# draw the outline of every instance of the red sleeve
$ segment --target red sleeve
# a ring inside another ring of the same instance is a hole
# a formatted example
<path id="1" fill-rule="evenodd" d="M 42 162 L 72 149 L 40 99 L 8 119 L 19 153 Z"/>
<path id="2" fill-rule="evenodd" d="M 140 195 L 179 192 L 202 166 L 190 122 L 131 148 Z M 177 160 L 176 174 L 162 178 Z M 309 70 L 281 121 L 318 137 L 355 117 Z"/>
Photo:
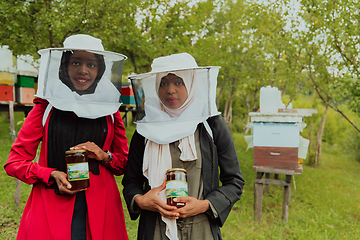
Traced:
<path id="1" fill-rule="evenodd" d="M 128 158 L 128 146 L 127 139 L 125 133 L 125 128 L 119 111 L 117 111 L 114 115 L 113 113 L 114 119 L 114 137 L 109 150 L 113 155 L 113 159 L 108 163 L 104 163 L 104 165 L 108 167 L 112 173 L 116 175 L 120 175 L 124 173 L 126 166 Z"/>
<path id="2" fill-rule="evenodd" d="M 44 128 L 42 124 L 43 114 L 48 104 L 47 100 L 39 99 L 34 100 L 35 105 L 26 118 L 21 129 L 18 134 L 16 140 L 12 146 L 7 162 L 4 167 L 8 175 L 15 177 L 28 184 L 32 184 L 40 182 L 43 182 L 49 185 L 50 184 L 49 179 L 51 173 L 54 169 L 39 165 L 39 164 L 33 161 L 35 157 L 38 146 L 44 135 Z"/>

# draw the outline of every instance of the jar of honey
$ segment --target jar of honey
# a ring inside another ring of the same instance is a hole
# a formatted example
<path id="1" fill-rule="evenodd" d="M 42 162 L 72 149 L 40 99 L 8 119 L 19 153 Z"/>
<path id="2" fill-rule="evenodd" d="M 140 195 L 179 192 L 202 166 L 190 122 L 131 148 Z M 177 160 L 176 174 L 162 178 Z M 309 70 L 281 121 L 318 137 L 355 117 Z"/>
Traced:
<path id="1" fill-rule="evenodd" d="M 89 177 L 89 169 L 88 160 L 86 152 L 86 150 L 73 150 L 71 151 L 66 151 L 66 156 L 67 170 L 68 180 L 72 186 L 73 187 L 69 190 L 79 190 L 84 189 L 90 186 Z"/>
<path id="2" fill-rule="evenodd" d="M 166 194 L 167 204 L 173 206 L 180 208 L 186 205 L 185 204 L 185 203 L 178 202 L 174 202 L 173 199 L 177 197 L 183 197 L 188 196 L 188 191 L 187 174 L 186 170 L 182 168 L 175 168 L 167 170 L 166 175 Z"/>

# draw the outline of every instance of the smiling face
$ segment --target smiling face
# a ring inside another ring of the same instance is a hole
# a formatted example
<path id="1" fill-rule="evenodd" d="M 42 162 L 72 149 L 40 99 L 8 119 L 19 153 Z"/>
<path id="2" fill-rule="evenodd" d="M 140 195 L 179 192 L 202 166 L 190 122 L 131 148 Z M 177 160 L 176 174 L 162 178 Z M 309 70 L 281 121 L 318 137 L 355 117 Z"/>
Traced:
<path id="1" fill-rule="evenodd" d="M 94 53 L 83 51 L 75 51 L 70 57 L 68 65 L 68 73 L 71 81 L 76 90 L 80 90 L 81 91 L 85 90 L 90 87 L 95 80 L 97 76 L 99 67 L 98 62 L 96 58 Z"/>
<path id="2" fill-rule="evenodd" d="M 167 107 L 171 109 L 176 109 L 180 107 L 181 107 L 188 97 L 188 93 L 185 85 L 183 79 L 179 77 L 174 74 L 171 73 L 166 76 L 162 78 L 160 83 L 159 90 L 159 97 L 162 103 Z"/>

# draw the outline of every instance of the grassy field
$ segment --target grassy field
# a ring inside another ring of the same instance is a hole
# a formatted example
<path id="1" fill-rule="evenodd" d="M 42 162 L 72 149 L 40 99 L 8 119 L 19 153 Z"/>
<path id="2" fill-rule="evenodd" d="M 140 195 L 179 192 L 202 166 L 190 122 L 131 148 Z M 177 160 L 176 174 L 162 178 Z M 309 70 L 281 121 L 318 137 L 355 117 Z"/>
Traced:
<path id="1" fill-rule="evenodd" d="M 247 151 L 243 135 L 235 133 L 234 138 L 239 157 L 242 170 L 246 183 L 243 196 L 240 201 L 236 203 L 222 230 L 223 239 L 227 240 L 248 239 L 349 239 L 360 239 L 360 161 L 350 152 L 345 153 L 330 146 L 323 146 L 323 152 L 320 166 L 315 168 L 305 165 L 303 174 L 295 176 L 295 185 L 292 181 L 291 200 L 289 208 L 289 219 L 287 223 L 281 221 L 283 188 L 279 186 L 271 185 L 268 194 L 263 196 L 262 222 L 258 223 L 254 221 L 254 185 L 255 173 L 252 169 L 252 149 Z M 5 164 L 11 144 L 11 137 L 9 129 L 9 123 L 5 115 L 0 115 L 0 235 L 0 239 L 15 239 L 21 217 L 31 186 L 22 183 L 21 205 L 18 209 L 13 202 L 13 194 L 15 187 L 15 179 L 7 176 L 2 166 Z M 129 239 L 136 239 L 137 221 L 131 221 L 124 204 Z M 16 122 L 22 120 L 23 114 L 16 113 Z M 127 133 L 129 138 L 134 130 L 134 126 L 130 126 Z M 121 177 L 117 177 L 119 188 L 122 189 L 121 182 Z"/>

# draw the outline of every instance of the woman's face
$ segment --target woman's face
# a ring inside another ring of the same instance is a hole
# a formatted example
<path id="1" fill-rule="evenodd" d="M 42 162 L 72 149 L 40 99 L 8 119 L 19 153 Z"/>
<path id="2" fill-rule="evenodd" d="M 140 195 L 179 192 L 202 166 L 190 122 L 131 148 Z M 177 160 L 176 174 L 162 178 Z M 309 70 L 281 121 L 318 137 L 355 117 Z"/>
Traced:
<path id="1" fill-rule="evenodd" d="M 188 93 L 185 85 L 182 78 L 181 78 L 171 73 L 166 76 L 162 78 L 160 83 L 159 90 L 159 97 L 162 103 L 167 107 L 171 109 L 176 109 L 183 105 L 183 104 L 186 100 L 188 96 Z"/>
<path id="2" fill-rule="evenodd" d="M 74 51 L 69 60 L 68 67 L 68 73 L 71 81 L 75 89 L 82 91 L 88 89 L 95 80 L 97 76 L 98 72 L 98 63 L 94 53 L 83 51 Z"/>

